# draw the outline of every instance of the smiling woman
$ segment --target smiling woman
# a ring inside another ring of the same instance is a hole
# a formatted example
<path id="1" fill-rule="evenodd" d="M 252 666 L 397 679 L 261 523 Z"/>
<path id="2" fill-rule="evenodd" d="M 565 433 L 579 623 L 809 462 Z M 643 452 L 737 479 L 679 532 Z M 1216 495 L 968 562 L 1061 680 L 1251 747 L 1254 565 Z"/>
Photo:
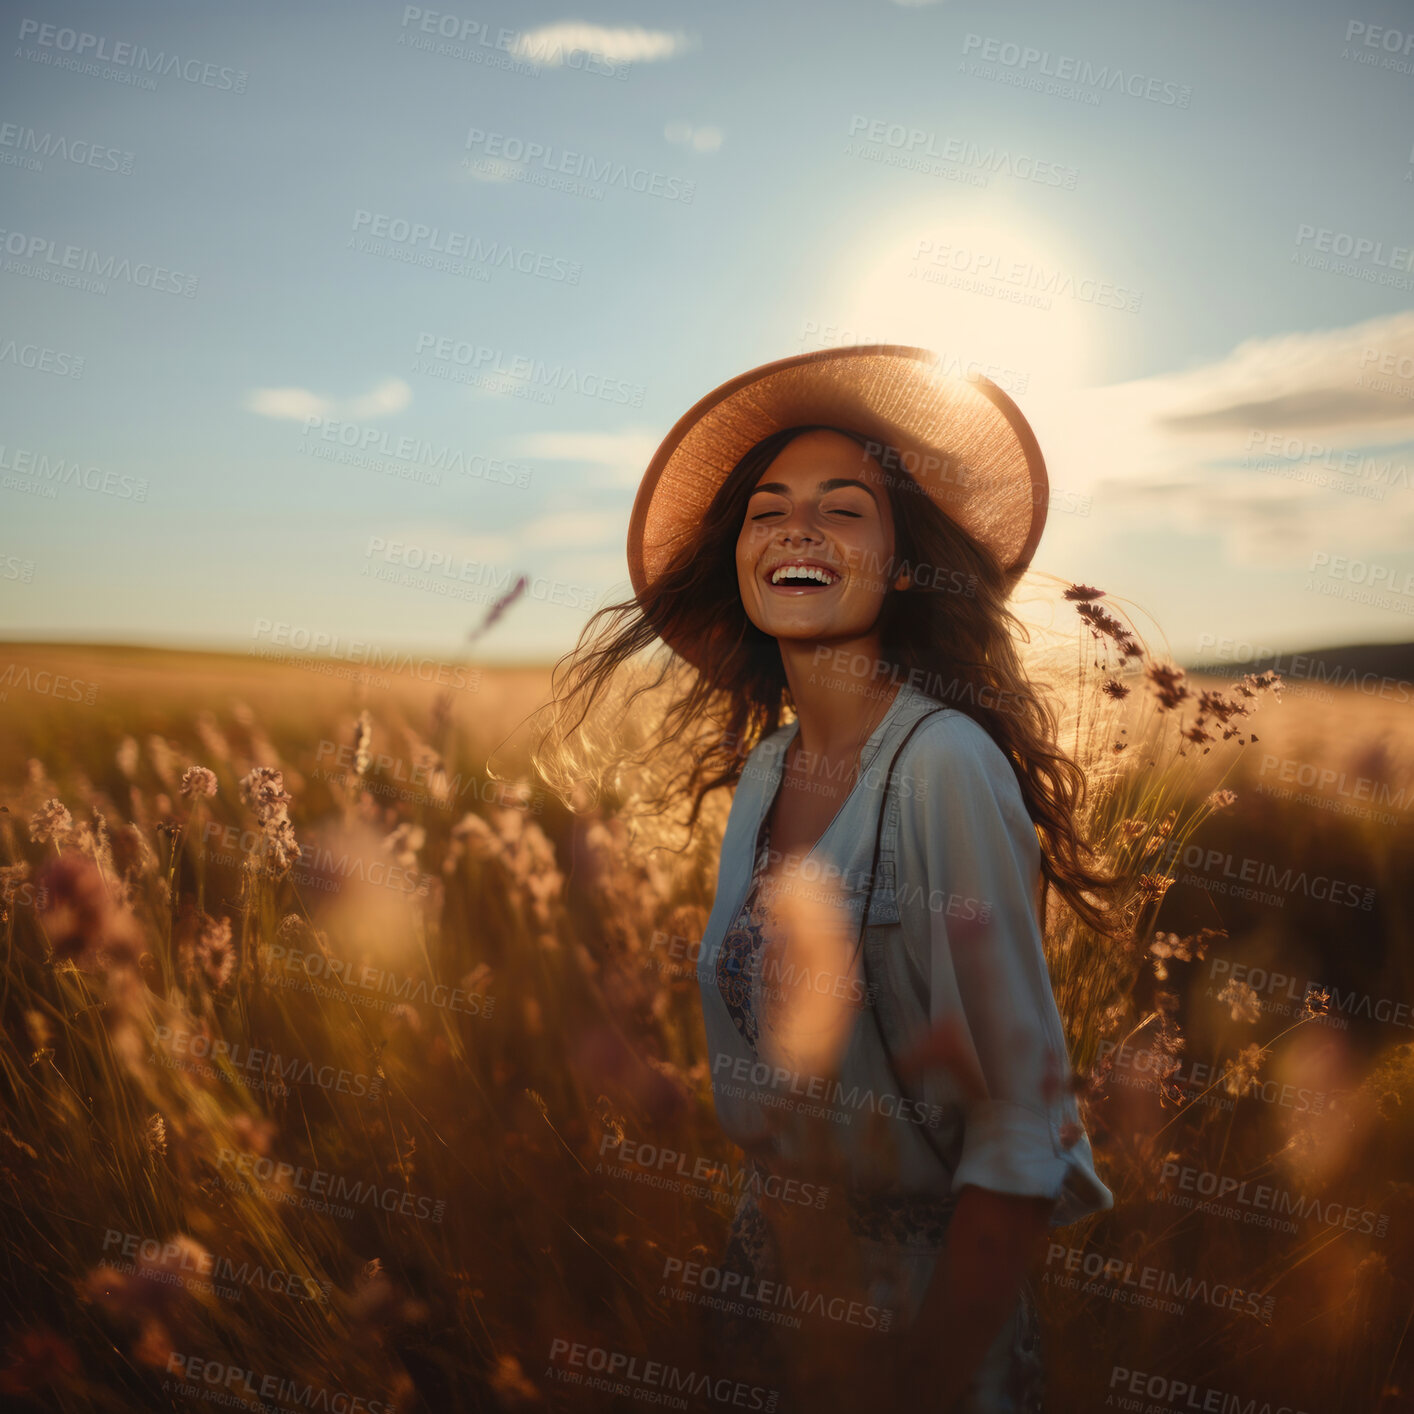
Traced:
<path id="1" fill-rule="evenodd" d="M 537 756 L 548 779 L 565 787 L 584 756 L 566 745 L 616 671 L 661 637 L 692 670 L 689 684 L 658 721 L 620 712 L 621 730 L 640 729 L 659 758 L 677 744 L 687 765 L 662 796 L 690 801 L 689 829 L 709 791 L 735 785 L 697 971 L 717 1117 L 750 1171 L 714 1281 L 741 1299 L 721 1304 L 710 1331 L 722 1373 L 749 1371 L 814 1410 L 885 1393 L 967 1413 L 1039 1409 L 1041 1366 L 1029 1267 L 1043 1232 L 1112 1205 L 1081 1123 L 1043 948 L 1045 886 L 1094 927 L 1112 933 L 1111 878 L 1096 870 L 1076 824 L 1085 777 L 1055 743 L 1055 719 L 1022 670 L 1007 600 L 1038 541 L 1045 511 L 1045 466 L 1022 415 L 995 384 L 945 375 L 927 350 L 881 346 L 808 354 L 755 369 L 703 398 L 669 433 L 643 480 L 628 538 L 636 598 L 592 619 L 553 711 L 582 708 L 573 728 L 558 715 Z M 793 1331 L 776 1322 L 778 1298 L 807 1315 Z M 782 1195 L 826 1194 L 805 1208 Z"/>

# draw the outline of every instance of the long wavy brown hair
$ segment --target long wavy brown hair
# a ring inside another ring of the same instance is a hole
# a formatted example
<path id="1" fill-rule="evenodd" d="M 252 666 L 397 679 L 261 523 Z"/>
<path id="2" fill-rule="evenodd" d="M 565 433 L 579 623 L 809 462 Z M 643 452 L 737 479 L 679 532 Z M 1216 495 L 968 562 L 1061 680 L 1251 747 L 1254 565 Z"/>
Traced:
<path id="1" fill-rule="evenodd" d="M 647 814 L 687 811 L 682 823 L 690 837 L 710 793 L 737 782 L 749 751 L 794 711 L 777 640 L 751 623 L 740 597 L 734 553 L 751 491 L 779 452 L 797 435 L 823 427 L 851 438 L 872 453 L 884 471 L 895 535 L 894 562 L 887 567 L 888 592 L 880 615 L 881 679 L 900 678 L 977 721 L 1007 755 L 1040 839 L 1043 876 L 1084 922 L 1108 937 L 1121 930 L 1110 898 L 1117 879 L 1105 871 L 1077 825 L 1086 790 L 1086 773 L 1057 743 L 1056 713 L 1028 679 L 1016 644 L 1029 633 L 1007 605 L 1011 587 L 996 556 L 942 511 L 906 469 L 897 449 L 847 428 L 805 423 L 779 430 L 750 447 L 722 483 L 698 528 L 642 597 L 602 606 L 589 618 L 577 645 L 553 669 L 548 720 L 531 752 L 536 771 L 566 798 L 595 799 L 609 782 L 608 761 L 614 761 L 613 786 Z M 661 643 L 683 636 L 703 645 L 698 669 Z M 658 650 L 656 672 L 620 674 Z M 893 577 L 906 569 L 910 587 L 893 588 Z M 632 710 L 641 697 L 655 704 L 650 712 Z M 637 676 L 626 694 L 619 690 L 625 676 Z M 633 750 L 628 738 L 649 722 Z"/>

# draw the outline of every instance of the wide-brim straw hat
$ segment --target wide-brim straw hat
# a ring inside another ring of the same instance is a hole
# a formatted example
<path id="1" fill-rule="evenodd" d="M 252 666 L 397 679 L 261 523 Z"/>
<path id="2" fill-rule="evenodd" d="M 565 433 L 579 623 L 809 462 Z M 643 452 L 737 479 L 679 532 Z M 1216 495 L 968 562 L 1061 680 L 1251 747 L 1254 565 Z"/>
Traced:
<path id="1" fill-rule="evenodd" d="M 632 586 L 639 601 L 672 559 L 698 532 L 711 501 L 743 454 L 771 433 L 793 425 L 823 423 L 846 428 L 898 449 L 904 468 L 944 513 L 995 554 L 1013 587 L 1030 562 L 1045 526 L 1048 502 L 1048 477 L 1036 436 L 1012 399 L 987 377 L 949 372 L 936 352 L 903 344 L 827 348 L 766 363 L 728 380 L 697 401 L 674 425 L 655 452 L 642 480 L 630 520 L 627 555 Z M 656 625 L 669 646 L 699 666 L 702 644 L 671 638 Z"/>

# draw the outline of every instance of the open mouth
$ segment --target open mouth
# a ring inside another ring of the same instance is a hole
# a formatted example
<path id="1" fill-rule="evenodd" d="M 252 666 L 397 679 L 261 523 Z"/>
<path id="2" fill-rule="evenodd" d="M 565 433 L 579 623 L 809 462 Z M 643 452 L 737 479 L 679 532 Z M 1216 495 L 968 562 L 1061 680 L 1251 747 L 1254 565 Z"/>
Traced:
<path id="1" fill-rule="evenodd" d="M 802 593 L 823 592 L 839 581 L 841 577 L 837 571 L 816 562 L 800 561 L 781 564 L 766 572 L 764 577 L 768 585 L 776 590 L 798 594 Z"/>

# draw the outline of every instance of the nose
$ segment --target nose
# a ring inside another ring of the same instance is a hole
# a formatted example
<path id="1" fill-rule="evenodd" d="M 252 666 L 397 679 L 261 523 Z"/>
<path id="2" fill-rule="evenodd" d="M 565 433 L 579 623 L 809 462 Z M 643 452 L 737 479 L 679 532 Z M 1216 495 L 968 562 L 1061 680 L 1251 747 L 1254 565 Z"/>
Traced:
<path id="1" fill-rule="evenodd" d="M 788 512 L 786 519 L 777 525 L 778 538 L 782 544 L 788 545 L 798 541 L 811 542 L 819 540 L 812 514 L 807 506 L 797 505 Z"/>

